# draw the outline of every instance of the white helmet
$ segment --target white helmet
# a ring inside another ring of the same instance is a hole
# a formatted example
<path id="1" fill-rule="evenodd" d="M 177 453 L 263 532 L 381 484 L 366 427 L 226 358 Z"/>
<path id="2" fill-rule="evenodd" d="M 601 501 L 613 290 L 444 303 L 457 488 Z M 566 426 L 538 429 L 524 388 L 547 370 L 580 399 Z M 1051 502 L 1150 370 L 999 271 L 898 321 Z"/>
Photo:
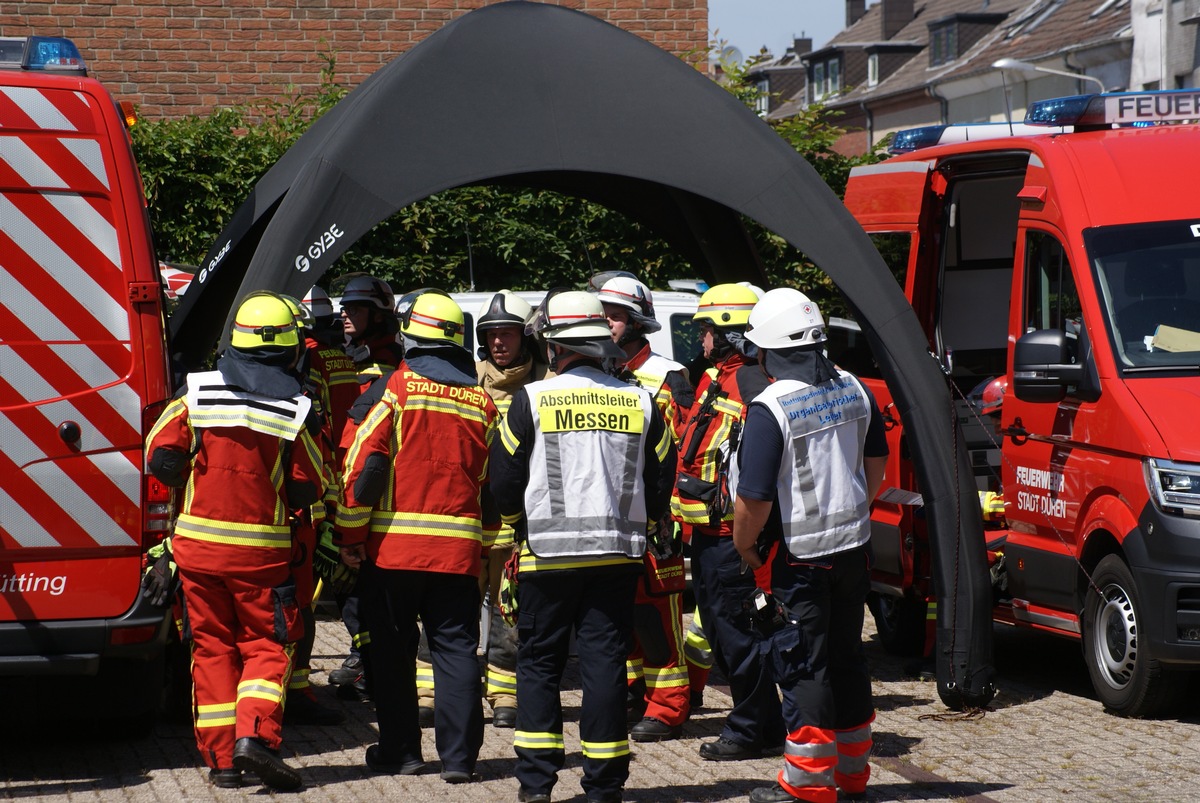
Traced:
<path id="1" fill-rule="evenodd" d="M 550 292 L 534 313 L 526 329 L 526 334 L 536 335 L 551 343 L 590 357 L 624 359 L 626 354 L 612 340 L 610 331 L 602 305 L 596 295 L 583 291 L 567 291 Z"/>
<path id="2" fill-rule="evenodd" d="M 746 331 L 746 338 L 762 349 L 782 349 L 816 344 L 826 341 L 823 318 L 817 305 L 804 294 L 792 288 L 776 288 L 765 293 L 751 311 Z"/>
<path id="3" fill-rule="evenodd" d="M 313 319 L 319 319 L 325 317 L 332 317 L 334 313 L 332 302 L 329 296 L 324 289 L 314 285 L 301 301 L 303 307 L 307 309 Z"/>
<path id="4" fill-rule="evenodd" d="M 364 303 L 391 312 L 395 304 L 395 296 L 389 285 L 384 281 L 368 275 L 359 275 L 352 278 L 345 286 L 342 293 L 341 302 L 343 306 L 349 303 Z"/>
<path id="5" fill-rule="evenodd" d="M 661 330 L 661 324 L 656 320 L 651 291 L 644 283 L 630 276 L 619 275 L 607 280 L 601 288 L 597 296 L 602 303 L 618 305 L 630 311 L 630 319 L 639 324 L 643 333 L 652 333 Z"/>
<path id="6" fill-rule="evenodd" d="M 476 316 L 476 333 L 478 338 L 482 339 L 481 332 L 487 329 L 505 326 L 519 326 L 523 328 L 528 322 L 533 310 L 530 304 L 510 290 L 504 289 L 493 294 L 481 307 Z"/>

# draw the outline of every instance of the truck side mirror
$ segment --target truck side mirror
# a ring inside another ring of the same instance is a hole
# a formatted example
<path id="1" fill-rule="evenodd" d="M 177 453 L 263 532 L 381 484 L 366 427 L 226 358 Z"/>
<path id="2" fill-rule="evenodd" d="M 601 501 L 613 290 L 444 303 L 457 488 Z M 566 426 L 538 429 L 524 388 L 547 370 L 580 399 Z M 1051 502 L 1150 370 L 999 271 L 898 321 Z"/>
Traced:
<path id="1" fill-rule="evenodd" d="M 1067 386 L 1079 384 L 1084 375 L 1083 366 L 1073 361 L 1072 350 L 1064 332 L 1055 328 L 1028 332 L 1017 341 L 1014 352 L 1013 389 L 1017 398 L 1023 401 L 1038 403 L 1057 403 L 1065 397 Z"/>

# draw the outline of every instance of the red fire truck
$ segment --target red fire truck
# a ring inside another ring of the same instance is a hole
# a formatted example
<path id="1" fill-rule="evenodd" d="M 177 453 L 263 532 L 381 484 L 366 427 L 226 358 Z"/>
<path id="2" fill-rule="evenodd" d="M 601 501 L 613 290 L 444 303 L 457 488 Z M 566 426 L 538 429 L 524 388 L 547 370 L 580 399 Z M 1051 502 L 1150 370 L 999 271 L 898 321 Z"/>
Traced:
<path id="1" fill-rule="evenodd" d="M 124 115 L 110 94 L 86 73 L 81 56 L 70 40 L 42 37 L 0 38 L 0 306 L 0 675 L 33 679 L 21 686 L 34 694 L 5 696 L 11 713 L 30 701 L 85 695 L 85 710 L 139 724 L 149 723 L 161 699 L 169 612 L 149 606 L 138 593 L 145 551 L 162 538 L 172 517 L 171 496 L 143 470 L 142 438 L 171 394 L 161 288 L 139 172 L 134 162 Z"/>
<path id="2" fill-rule="evenodd" d="M 1097 696 L 1112 713 L 1137 716 L 1163 710 L 1180 696 L 1190 671 L 1200 667 L 1200 323 L 1200 96 L 1196 90 L 1069 97 L 1032 104 L 1020 131 L 1005 124 L 914 129 L 895 136 L 892 159 L 853 170 L 844 202 L 887 257 L 928 334 L 932 358 L 940 361 L 956 402 L 946 415 L 958 419 L 985 507 L 985 525 L 994 586 L 994 621 L 1078 638 Z M 934 615 L 927 533 L 903 427 L 891 410 L 889 484 L 874 507 L 873 540 L 876 560 L 872 606 L 884 643 L 896 650 L 931 649 L 926 624 Z M 847 351 L 834 356 L 851 368 L 870 375 L 870 359 Z M 870 383 L 882 407 L 891 401 L 883 382 Z"/>

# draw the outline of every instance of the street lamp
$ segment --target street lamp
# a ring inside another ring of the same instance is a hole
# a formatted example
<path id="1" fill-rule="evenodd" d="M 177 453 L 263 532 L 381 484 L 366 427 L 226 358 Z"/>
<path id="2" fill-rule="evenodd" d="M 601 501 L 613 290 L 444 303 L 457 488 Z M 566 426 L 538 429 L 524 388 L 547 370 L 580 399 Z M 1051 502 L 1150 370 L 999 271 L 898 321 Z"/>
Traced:
<path id="1" fill-rule="evenodd" d="M 1062 76 L 1084 81 L 1091 81 L 1098 85 L 1102 94 L 1107 90 L 1104 84 L 1099 78 L 1089 75 L 1044 67 L 1016 59 L 1010 58 L 1003 58 L 991 63 L 993 68 L 1001 70 L 1011 70 L 1027 74 L 1035 74 L 1042 73 Z"/>

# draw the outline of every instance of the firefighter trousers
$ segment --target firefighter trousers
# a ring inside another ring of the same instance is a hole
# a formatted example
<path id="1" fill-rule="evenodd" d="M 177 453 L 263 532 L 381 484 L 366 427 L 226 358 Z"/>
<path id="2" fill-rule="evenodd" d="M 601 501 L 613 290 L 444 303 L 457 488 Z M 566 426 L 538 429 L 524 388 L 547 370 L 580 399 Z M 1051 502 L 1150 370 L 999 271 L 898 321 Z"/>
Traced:
<path id="1" fill-rule="evenodd" d="M 500 587 L 505 563 L 511 555 L 514 545 L 510 543 L 494 545 L 484 560 L 480 581 L 481 595 L 487 607 L 482 614 L 488 618 L 487 664 L 485 694 L 491 708 L 517 708 L 516 689 L 516 673 L 517 641 L 516 629 L 505 623 L 498 605 Z"/>
<path id="2" fill-rule="evenodd" d="M 415 626 L 419 617 L 430 648 L 434 676 L 437 717 L 434 740 L 444 771 L 473 772 L 484 739 L 480 673 L 476 653 L 479 637 L 479 603 L 477 579 L 472 576 L 423 571 L 381 569 L 365 562 L 360 573 L 361 598 L 367 618 L 372 623 L 371 670 L 377 674 L 373 687 L 379 733 L 379 749 L 388 763 L 422 759 L 415 673 L 416 649 Z"/>
<path id="3" fill-rule="evenodd" d="M 570 570 L 522 572 L 519 583 L 517 691 L 520 701 L 514 743 L 517 759 L 515 774 L 525 792 L 549 794 L 565 761 L 560 686 L 574 629 L 582 688 L 580 730 L 583 776 L 581 784 L 589 798 L 619 797 L 629 774 L 630 755 L 625 715 L 626 687 L 625 663 L 632 636 L 635 587 L 640 574 L 625 567 L 602 567 Z"/>
<path id="4" fill-rule="evenodd" d="M 657 719 L 669 726 L 681 726 L 690 714 L 690 697 L 688 669 L 683 657 L 682 593 L 674 593 L 661 596 L 653 596 L 646 592 L 644 582 L 639 582 L 635 602 L 635 632 L 634 646 L 629 656 L 627 670 L 630 686 L 640 685 L 639 681 L 644 681 L 646 706 L 644 716 Z"/>
<path id="5" fill-rule="evenodd" d="M 272 749 L 280 747 L 284 696 L 291 669 L 292 643 L 300 636 L 301 626 L 294 585 L 286 565 L 277 569 L 239 577 L 195 572 L 179 567 L 192 635 L 193 713 L 197 745 L 207 766 L 218 769 L 232 768 L 235 740 L 253 736 Z"/>
<path id="6" fill-rule="evenodd" d="M 488 617 L 488 642 L 486 646 L 487 665 L 484 692 L 491 708 L 517 708 L 515 671 L 517 646 L 516 629 L 504 622 L 497 603 L 500 583 L 505 563 L 512 552 L 513 544 L 494 546 L 483 560 L 480 579 L 480 593 L 484 606 L 481 616 Z M 424 708 L 435 708 L 435 683 L 426 639 L 422 636 L 419 647 L 416 673 L 419 705 Z"/>
<path id="7" fill-rule="evenodd" d="M 776 632 L 771 638 L 769 655 L 783 698 L 783 713 L 789 734 L 785 746 L 785 766 L 778 780 L 793 796 L 816 803 L 832 803 L 837 797 L 835 785 L 851 795 L 863 792 L 869 777 L 868 757 L 872 746 L 870 724 L 874 716 L 870 675 L 862 645 L 865 599 L 870 588 L 868 548 L 859 547 L 804 563 L 798 563 L 782 548 L 772 566 L 772 589 L 776 598 L 799 623 Z"/>
<path id="8" fill-rule="evenodd" d="M 294 530 L 293 543 L 292 576 L 296 583 L 296 598 L 303 625 L 303 633 L 295 644 L 291 677 L 288 689 L 303 693 L 310 688 L 311 658 L 315 640 L 315 616 L 313 605 L 316 588 L 316 577 L 313 570 L 312 559 L 316 543 L 316 531 L 310 526 L 301 526 Z"/>
<path id="9" fill-rule="evenodd" d="M 692 574 L 695 597 L 717 666 L 728 681 L 733 702 L 721 736 L 746 747 L 783 745 L 785 732 L 781 708 L 773 677 L 761 655 L 761 637 L 754 628 L 747 605 L 757 587 L 753 572 L 741 571 L 741 559 L 730 537 L 713 536 L 695 532 L 692 538 Z"/>

